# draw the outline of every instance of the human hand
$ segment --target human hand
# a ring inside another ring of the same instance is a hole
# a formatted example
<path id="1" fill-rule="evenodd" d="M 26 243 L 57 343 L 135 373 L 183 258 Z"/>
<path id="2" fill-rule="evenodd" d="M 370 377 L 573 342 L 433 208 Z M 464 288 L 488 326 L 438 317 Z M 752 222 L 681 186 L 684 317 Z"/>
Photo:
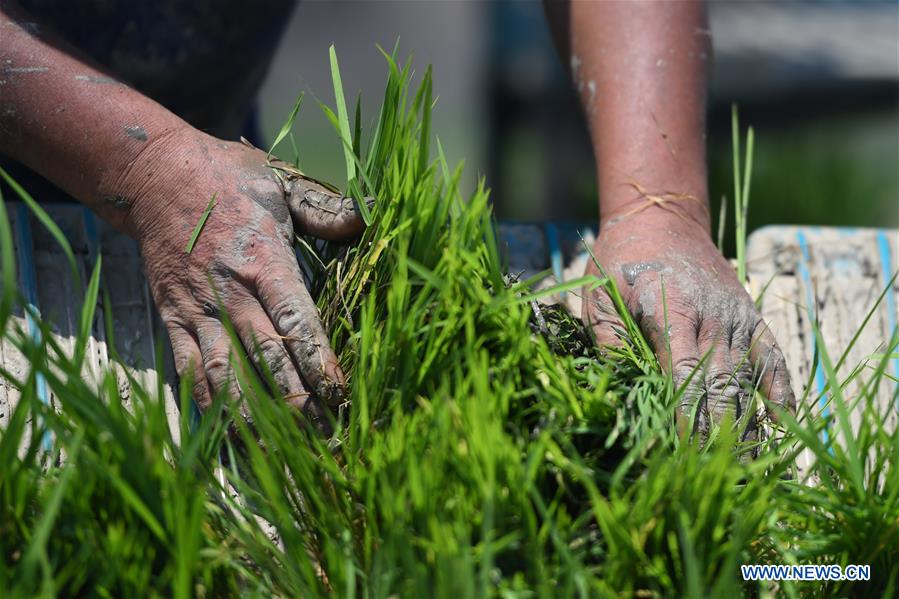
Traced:
<path id="1" fill-rule="evenodd" d="M 243 144 L 225 142 L 188 127 L 154 140 L 120 178 L 121 203 L 129 206 L 125 229 L 139 241 L 153 298 L 169 333 L 178 374 L 193 373 L 193 396 L 202 410 L 210 405 L 214 394 L 237 390 L 231 359 L 232 351 L 244 351 L 261 373 L 263 360 L 285 400 L 317 420 L 323 403 L 332 407 L 344 400 L 344 378 L 305 283 L 292 246 L 294 230 L 339 242 L 359 235 L 365 226 L 352 202 L 301 176 L 278 177 L 264 152 Z M 185 248 L 214 193 L 216 202 L 191 252 Z M 226 313 L 243 347 L 233 348 L 222 321 Z"/>
<path id="2" fill-rule="evenodd" d="M 597 262 L 616 283 L 625 304 L 656 354 L 663 369 L 670 372 L 679 389 L 686 383 L 678 411 L 678 423 L 682 430 L 695 408 L 694 432 L 702 438 L 707 435 L 711 424 L 740 420 L 742 425 L 747 410 L 752 409 L 751 392 L 755 383 L 773 405 L 793 411 L 795 402 L 783 356 L 752 300 L 740 284 L 731 266 L 713 244 L 707 231 L 691 220 L 653 213 L 602 226 L 593 250 Z M 583 314 L 599 346 L 617 346 L 622 342 L 614 330 L 624 328 L 607 293 L 601 288 L 590 293 L 583 305 Z M 741 440 L 752 441 L 758 436 L 754 414 L 750 414 Z M 599 274 L 599 269 L 591 261 L 587 274 Z M 667 336 L 665 330 L 667 304 Z"/>

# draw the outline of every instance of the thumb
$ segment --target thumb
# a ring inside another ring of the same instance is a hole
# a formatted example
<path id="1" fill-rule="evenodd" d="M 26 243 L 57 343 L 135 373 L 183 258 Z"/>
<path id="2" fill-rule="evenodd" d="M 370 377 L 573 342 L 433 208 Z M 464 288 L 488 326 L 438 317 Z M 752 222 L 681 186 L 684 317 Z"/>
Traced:
<path id="1" fill-rule="evenodd" d="M 297 231 L 330 241 L 347 241 L 358 237 L 365 230 L 365 224 L 355 200 L 335 192 L 318 182 L 304 175 L 296 175 L 287 187 L 287 202 Z M 370 198 L 364 198 L 369 207 L 374 201 Z"/>

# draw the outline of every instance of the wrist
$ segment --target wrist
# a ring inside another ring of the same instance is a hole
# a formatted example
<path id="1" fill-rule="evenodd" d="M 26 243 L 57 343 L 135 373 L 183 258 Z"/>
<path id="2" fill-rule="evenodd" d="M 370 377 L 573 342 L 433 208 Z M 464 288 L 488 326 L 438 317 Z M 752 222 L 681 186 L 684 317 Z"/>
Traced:
<path id="1" fill-rule="evenodd" d="M 153 127 L 142 127 L 146 140 L 139 150 L 105 170 L 98 186 L 96 206 L 101 215 L 127 234 L 137 239 L 170 209 L 184 202 L 187 198 L 181 191 L 186 189 L 200 165 L 194 158 L 202 134 L 182 121 Z"/>
<path id="2" fill-rule="evenodd" d="M 679 228 L 685 226 L 691 229 L 698 229 L 709 236 L 711 227 L 706 188 L 704 184 L 679 186 L 645 185 L 633 178 L 617 185 L 615 189 L 611 189 L 600 187 L 600 228 L 608 228 L 624 222 L 638 223 L 649 226 L 675 226 Z"/>

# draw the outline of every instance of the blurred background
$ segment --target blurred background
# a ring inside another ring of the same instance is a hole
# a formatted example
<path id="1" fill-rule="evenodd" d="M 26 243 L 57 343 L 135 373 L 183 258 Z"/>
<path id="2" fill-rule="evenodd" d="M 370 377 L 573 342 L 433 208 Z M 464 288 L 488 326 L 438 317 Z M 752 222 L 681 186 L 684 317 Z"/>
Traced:
<path id="1" fill-rule="evenodd" d="M 452 163 L 465 159 L 468 186 L 485 176 L 500 219 L 594 221 L 598 212 L 592 154 L 579 106 L 552 44 L 539 0 L 449 1 L 360 1 L 326 2 L 306 0 L 292 14 L 282 44 L 259 97 L 261 141 L 273 139 L 301 90 L 307 94 L 296 128 L 302 168 L 314 176 L 340 183 L 343 166 L 341 147 L 315 101 L 334 103 L 327 56 L 330 43 L 336 44 L 348 103 L 361 93 L 364 122 L 375 122 L 387 70 L 376 44 L 390 50 L 399 37 L 401 57 L 412 53 L 417 73 L 432 63 L 438 100 L 433 125 Z M 714 45 L 714 66 L 710 89 L 708 142 L 712 209 L 716 211 L 723 195 L 732 198 L 730 104 L 739 105 L 742 126 L 754 125 L 756 141 L 749 228 L 774 223 L 899 227 L 899 1 L 771 2 L 711 1 L 708 9 Z"/>

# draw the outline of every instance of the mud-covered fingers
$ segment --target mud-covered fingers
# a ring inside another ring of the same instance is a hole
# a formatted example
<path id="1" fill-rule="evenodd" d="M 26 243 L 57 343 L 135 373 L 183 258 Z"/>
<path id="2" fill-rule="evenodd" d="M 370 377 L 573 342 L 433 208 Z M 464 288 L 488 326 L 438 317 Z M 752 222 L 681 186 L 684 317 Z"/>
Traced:
<path id="1" fill-rule="evenodd" d="M 254 301 L 244 307 L 232 317 L 236 332 L 253 364 L 260 373 L 270 372 L 277 389 L 286 401 L 299 409 L 303 409 L 310 395 L 303 384 L 300 375 L 279 334 L 261 305 Z"/>
<path id="2" fill-rule="evenodd" d="M 194 400 L 201 411 L 207 409 L 212 403 L 211 395 L 204 367 L 202 354 L 196 338 L 187 330 L 178 325 L 170 324 L 167 328 L 173 354 L 176 373 L 181 380 L 187 379 L 191 381 L 191 392 Z"/>
<path id="3" fill-rule="evenodd" d="M 359 237 L 365 228 L 365 224 L 355 200 L 335 194 L 321 185 L 306 179 L 297 179 L 290 185 L 287 195 L 288 204 L 297 232 L 310 234 L 316 237 L 332 241 L 347 241 Z M 365 198 L 368 207 L 373 205 L 372 198 Z"/>
<path id="4" fill-rule="evenodd" d="M 755 415 L 751 405 L 753 382 L 752 370 L 747 360 L 741 360 L 731 344 L 734 332 L 717 320 L 710 320 L 708 324 L 700 327 L 699 348 L 708 365 L 705 371 L 706 401 L 710 422 L 723 426 L 736 426 L 741 435 L 740 441 L 751 441 L 756 438 L 757 426 Z"/>
<path id="5" fill-rule="evenodd" d="M 756 402 L 755 393 L 757 382 L 748 351 L 748 341 L 744 342 L 735 342 L 731 347 L 730 354 L 732 363 L 742 391 L 740 398 L 738 418 L 742 433 L 741 440 L 752 442 L 761 439 L 759 414 L 760 402 Z M 757 447 L 753 454 L 757 456 Z"/>
<path id="6" fill-rule="evenodd" d="M 676 416 L 678 428 L 682 434 L 687 432 L 688 426 L 692 419 L 692 432 L 706 433 L 709 418 L 705 389 L 705 364 L 699 349 L 694 318 L 674 313 L 670 316 L 667 332 L 663 323 L 654 318 L 643 318 L 640 323 L 641 328 L 657 357 L 663 371 L 670 373 L 675 387 L 675 392 L 679 394 Z"/>
<path id="7" fill-rule="evenodd" d="M 584 300 L 582 310 L 582 318 L 593 334 L 594 343 L 601 349 L 611 347 L 620 347 L 623 342 L 616 331 L 624 330 L 624 325 L 614 308 L 610 299 L 603 289 L 590 290 L 584 287 Z"/>
<path id="8" fill-rule="evenodd" d="M 285 261 L 277 264 L 273 263 L 256 283 L 257 294 L 264 309 L 294 360 L 303 378 L 316 397 L 332 407 L 344 402 L 345 392 L 344 377 L 320 320 L 317 309 L 303 282 L 302 275 L 297 264 L 292 261 Z"/>
<path id="9" fill-rule="evenodd" d="M 789 372 L 783 355 L 773 335 L 765 322 L 760 320 L 755 328 L 749 352 L 749 359 L 759 381 L 759 389 L 772 405 L 773 409 L 768 409 L 768 416 L 777 421 L 777 409 L 783 409 L 795 414 L 796 402 L 790 380 Z"/>
<path id="10" fill-rule="evenodd" d="M 222 323 L 214 317 L 205 318 L 197 327 L 196 333 L 203 362 L 203 367 L 213 395 L 227 394 L 238 395 L 239 389 L 232 363 L 232 346 L 231 341 Z"/>
<path id="11" fill-rule="evenodd" d="M 749 377 L 745 370 L 737 371 L 731 355 L 730 334 L 725 325 L 716 319 L 705 319 L 700 323 L 698 337 L 699 352 L 704 358 L 704 375 L 709 415 L 714 422 L 721 422 L 727 418 L 735 421 L 739 416 L 746 397 L 745 386 L 751 382 L 751 372 Z"/>

